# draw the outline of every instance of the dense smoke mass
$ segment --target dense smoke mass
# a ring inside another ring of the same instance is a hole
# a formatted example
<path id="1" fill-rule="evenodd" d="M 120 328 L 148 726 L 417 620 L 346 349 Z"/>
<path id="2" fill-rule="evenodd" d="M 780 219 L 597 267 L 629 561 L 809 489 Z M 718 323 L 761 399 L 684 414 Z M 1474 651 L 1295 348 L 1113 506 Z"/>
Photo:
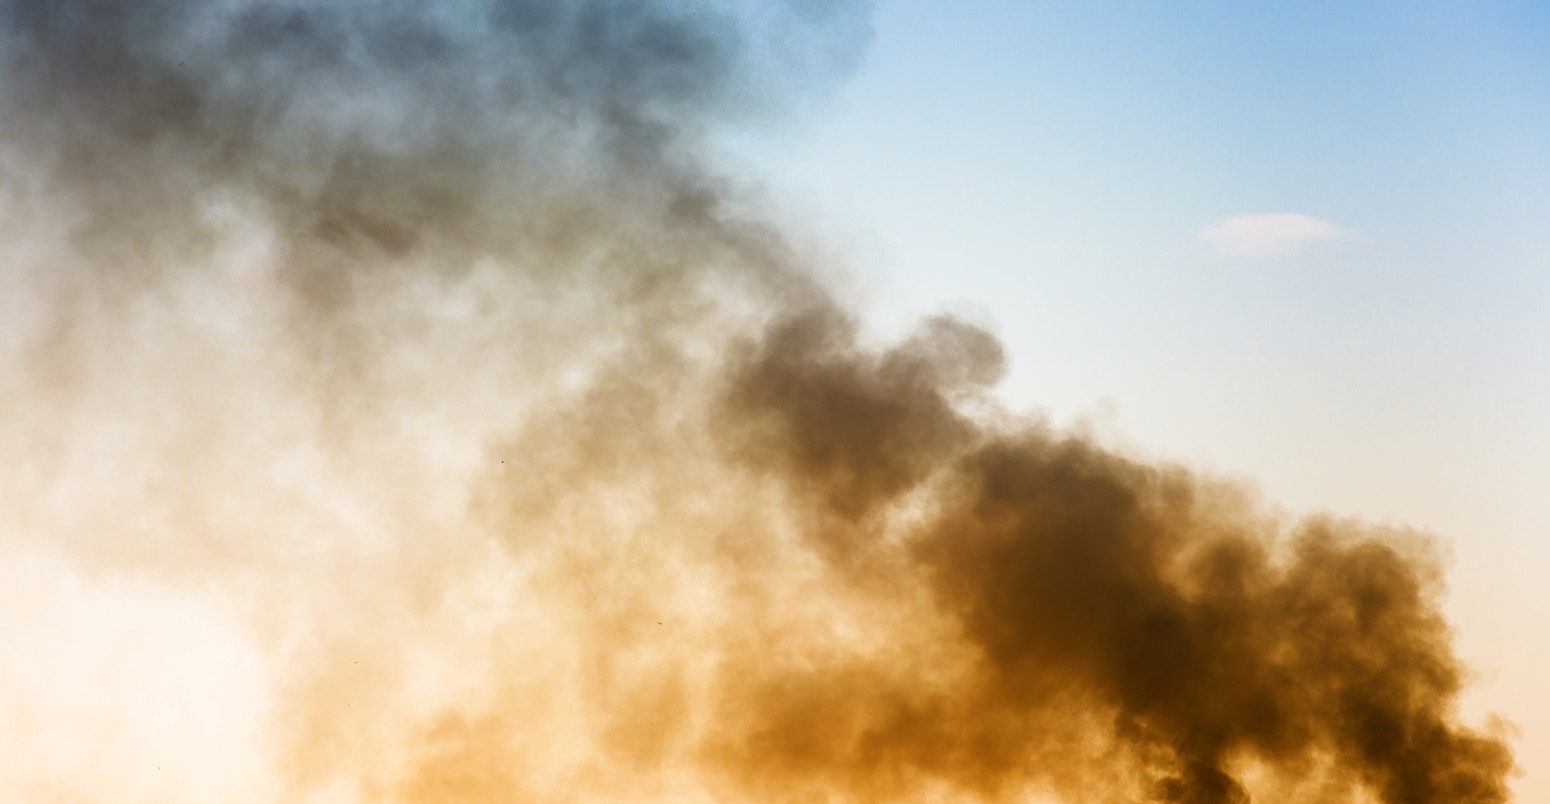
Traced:
<path id="1" fill-rule="evenodd" d="M 1453 653 L 1438 558 L 1424 534 L 1329 518 L 1295 522 L 1264 511 L 1247 492 L 1179 467 L 1140 462 L 999 404 L 994 392 L 1008 356 L 980 325 L 939 316 L 895 344 L 874 345 L 831 284 L 833 269 L 759 214 L 741 182 L 697 158 L 719 126 L 762 119 L 840 77 L 866 38 L 865 6 L 789 0 L 768 3 L 319 0 L 0 0 L 0 454 L 0 641 L 0 786 L 22 801 L 270 802 L 633 801 L 1506 802 L 1513 758 L 1500 735 L 1459 722 L 1455 704 L 1469 674 Z"/>

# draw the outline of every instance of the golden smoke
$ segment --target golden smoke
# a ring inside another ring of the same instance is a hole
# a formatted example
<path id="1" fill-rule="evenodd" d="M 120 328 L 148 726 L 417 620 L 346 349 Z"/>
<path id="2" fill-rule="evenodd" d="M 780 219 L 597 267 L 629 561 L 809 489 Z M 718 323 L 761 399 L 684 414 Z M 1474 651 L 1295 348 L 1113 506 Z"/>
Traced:
<path id="1" fill-rule="evenodd" d="M 1454 710 L 1466 673 L 1451 648 L 1438 561 L 1424 535 L 1330 519 L 1294 522 L 1265 513 L 1247 493 L 1175 466 L 1140 463 L 997 403 L 1002 347 L 980 327 L 942 316 L 895 345 L 869 346 L 804 249 L 766 222 L 736 183 L 695 158 L 719 125 L 759 118 L 840 73 L 865 31 L 865 9 L 846 4 L 485 0 L 0 0 L 0 628 L 0 798 L 26 802 L 1056 801 L 1103 802 L 1378 801 L 1417 804 L 1505 801 L 1512 756 L 1500 736 L 1461 725 Z"/>

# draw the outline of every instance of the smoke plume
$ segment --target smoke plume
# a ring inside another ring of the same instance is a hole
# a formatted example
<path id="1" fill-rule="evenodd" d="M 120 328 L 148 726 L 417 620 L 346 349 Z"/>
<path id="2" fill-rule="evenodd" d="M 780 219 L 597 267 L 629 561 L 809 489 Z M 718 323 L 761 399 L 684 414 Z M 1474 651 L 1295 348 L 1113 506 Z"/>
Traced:
<path id="1" fill-rule="evenodd" d="M 1177 466 L 1141 463 L 998 403 L 1003 347 L 978 325 L 939 316 L 891 346 L 867 343 L 818 257 L 768 222 L 744 186 L 700 157 L 721 128 L 764 120 L 842 76 L 867 34 L 864 5 L 807 2 L 411 0 L 0 0 L 0 455 L 0 639 L 0 786 L 21 801 L 1022 801 L 1219 803 L 1253 801 L 1506 802 L 1513 759 L 1501 736 L 1460 723 L 1455 704 L 1469 674 L 1453 653 L 1438 556 L 1425 534 L 1329 518 L 1293 522 L 1267 512 L 1245 491 Z"/>

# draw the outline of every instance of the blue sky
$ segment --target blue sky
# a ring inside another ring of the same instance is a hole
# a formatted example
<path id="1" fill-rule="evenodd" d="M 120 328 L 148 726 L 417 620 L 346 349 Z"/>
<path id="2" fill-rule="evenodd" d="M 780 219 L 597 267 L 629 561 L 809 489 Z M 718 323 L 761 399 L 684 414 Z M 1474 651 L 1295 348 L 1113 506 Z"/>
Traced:
<path id="1" fill-rule="evenodd" d="M 1550 800 L 1550 694 L 1539 690 L 1550 671 L 1550 643 L 1539 624 L 1550 603 L 1538 575 L 1550 557 L 1550 235 L 1550 5 L 1531 3 L 1113 3 L 897 0 L 879 4 L 872 47 L 851 81 L 792 128 L 743 136 L 735 153 L 754 163 L 788 211 L 842 244 L 880 328 L 943 308 L 961 309 L 995 322 L 1014 359 L 1007 398 L 1098 433 L 1122 448 L 1248 479 L 1289 511 L 1328 511 L 1432 528 L 1453 547 L 1452 604 L 1463 648 L 1485 679 L 1470 706 L 1502 711 L 1521 726 L 1522 800 Z M 1298 239 L 1273 220 L 1255 218 L 1226 230 L 1258 242 L 1208 243 L 1202 233 L 1232 218 L 1272 213 L 1297 215 L 1329 228 L 1327 237 Z"/>

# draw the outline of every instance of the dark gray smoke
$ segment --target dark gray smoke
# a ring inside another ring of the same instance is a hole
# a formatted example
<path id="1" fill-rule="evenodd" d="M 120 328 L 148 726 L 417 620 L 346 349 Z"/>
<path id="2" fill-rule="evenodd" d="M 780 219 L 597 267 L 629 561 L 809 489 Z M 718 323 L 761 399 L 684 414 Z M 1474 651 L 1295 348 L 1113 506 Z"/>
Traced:
<path id="1" fill-rule="evenodd" d="M 1288 523 L 1261 511 L 1244 492 L 1176 466 L 1143 464 L 1000 406 L 993 393 L 1007 359 L 991 334 L 944 316 L 894 346 L 868 347 L 819 266 L 704 157 L 726 125 L 759 124 L 842 74 L 867 32 L 859 4 L 705 2 L 0 0 L 0 274 L 9 314 L 0 329 L 0 586 L 8 589 L 0 637 L 27 659 L 0 663 L 0 783 L 26 801 L 1064 800 L 1215 803 L 1249 801 L 1506 802 L 1512 757 L 1501 737 L 1459 723 L 1455 704 L 1468 675 L 1452 651 L 1438 560 L 1425 535 L 1328 518 Z"/>

